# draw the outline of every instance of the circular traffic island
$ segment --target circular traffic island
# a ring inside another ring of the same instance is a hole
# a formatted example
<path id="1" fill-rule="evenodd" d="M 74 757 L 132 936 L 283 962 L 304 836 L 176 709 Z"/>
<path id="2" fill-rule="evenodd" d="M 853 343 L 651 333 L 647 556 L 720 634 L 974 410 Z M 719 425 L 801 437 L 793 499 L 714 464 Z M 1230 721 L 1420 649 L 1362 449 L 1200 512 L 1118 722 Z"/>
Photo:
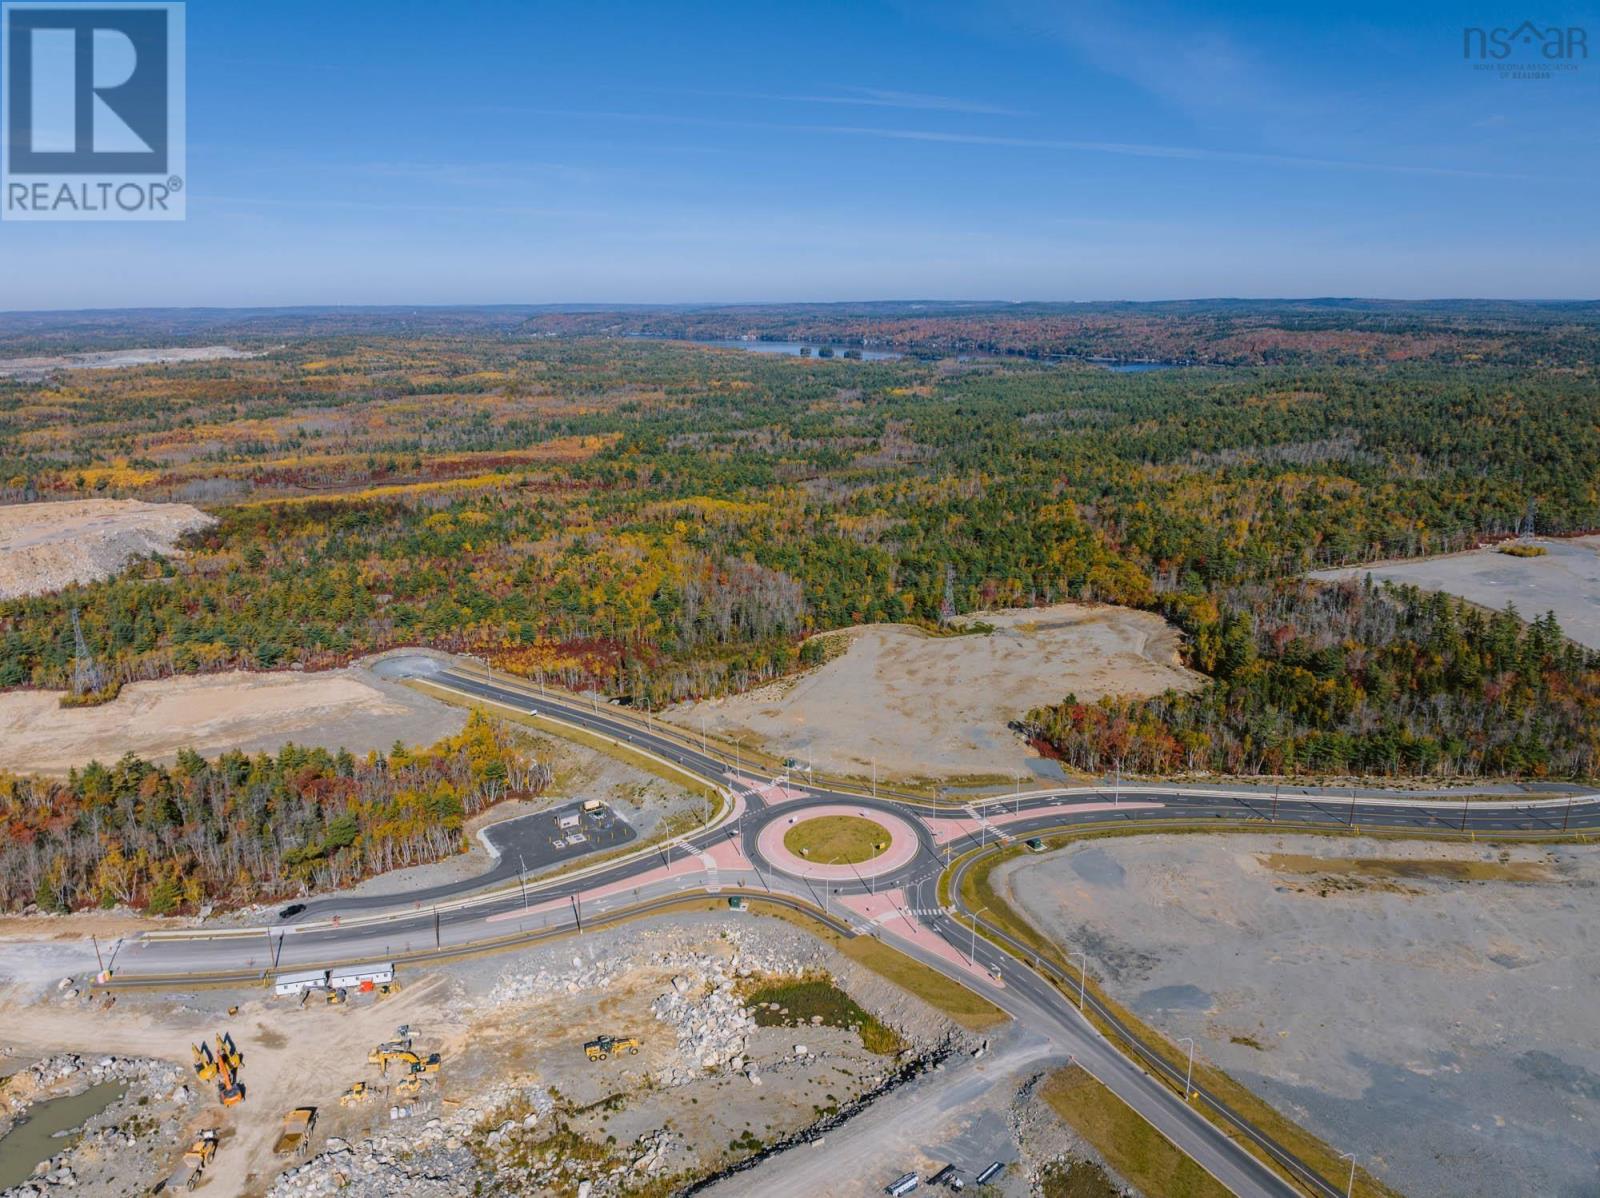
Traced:
<path id="1" fill-rule="evenodd" d="M 892 838 L 891 831 L 873 819 L 855 815 L 822 815 L 814 818 L 804 819 L 789 828 L 783 838 L 783 846 L 791 853 L 807 861 L 825 865 L 835 863 L 858 865 L 878 857 L 889 848 Z"/>

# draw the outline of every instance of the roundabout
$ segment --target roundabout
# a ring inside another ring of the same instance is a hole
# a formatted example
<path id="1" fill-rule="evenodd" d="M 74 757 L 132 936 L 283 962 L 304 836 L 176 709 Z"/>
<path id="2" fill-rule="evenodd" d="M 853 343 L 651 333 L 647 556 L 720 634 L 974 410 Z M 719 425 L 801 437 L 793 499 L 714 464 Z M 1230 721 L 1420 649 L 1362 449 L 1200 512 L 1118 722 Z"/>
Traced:
<path id="1" fill-rule="evenodd" d="M 774 870 L 797 877 L 827 880 L 853 881 L 898 873 L 913 861 L 920 847 L 919 835 L 908 820 L 880 808 L 862 805 L 822 804 L 788 812 L 781 809 L 760 831 L 755 842 L 760 859 Z"/>

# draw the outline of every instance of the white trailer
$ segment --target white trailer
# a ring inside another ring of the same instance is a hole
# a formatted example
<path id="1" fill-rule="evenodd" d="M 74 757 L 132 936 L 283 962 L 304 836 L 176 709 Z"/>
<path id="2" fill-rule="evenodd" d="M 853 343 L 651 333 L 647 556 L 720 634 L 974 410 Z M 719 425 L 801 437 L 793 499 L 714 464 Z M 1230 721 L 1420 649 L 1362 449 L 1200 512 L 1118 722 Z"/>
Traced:
<path id="1" fill-rule="evenodd" d="M 394 978 L 394 967 L 392 963 L 340 967 L 330 971 L 328 985 L 333 989 L 358 989 L 365 985 L 373 986 L 389 984 Z"/>
<path id="2" fill-rule="evenodd" d="M 275 993 L 280 996 L 298 994 L 317 989 L 327 989 L 329 985 L 329 970 L 313 970 L 281 974 L 275 980 Z"/>

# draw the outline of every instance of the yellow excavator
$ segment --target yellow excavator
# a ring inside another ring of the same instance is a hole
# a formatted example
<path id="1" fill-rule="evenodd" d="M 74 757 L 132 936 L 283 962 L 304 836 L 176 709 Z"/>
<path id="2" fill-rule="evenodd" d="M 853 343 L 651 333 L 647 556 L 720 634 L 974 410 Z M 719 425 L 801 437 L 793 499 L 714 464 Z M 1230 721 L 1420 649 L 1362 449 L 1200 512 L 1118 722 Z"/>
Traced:
<path id="1" fill-rule="evenodd" d="M 229 1032 L 222 1032 L 216 1038 L 218 1059 L 226 1061 L 230 1069 L 236 1071 L 242 1066 L 243 1060 L 242 1054 L 238 1049 Z"/>
<path id="2" fill-rule="evenodd" d="M 603 1061 L 614 1055 L 619 1055 L 623 1052 L 636 1056 L 642 1043 L 636 1036 L 616 1037 L 604 1035 L 584 1044 L 584 1052 L 589 1061 Z"/>
<path id="3" fill-rule="evenodd" d="M 352 1106 L 367 1102 L 375 1093 L 365 1080 L 361 1080 L 352 1084 L 340 1098 L 341 1106 Z"/>
<path id="4" fill-rule="evenodd" d="M 202 1040 L 199 1044 L 192 1044 L 191 1048 L 194 1060 L 193 1065 L 194 1072 L 200 1081 L 205 1082 L 212 1080 L 217 1074 L 217 1064 L 209 1046 Z"/>
<path id="5" fill-rule="evenodd" d="M 407 1073 L 435 1073 L 439 1071 L 441 1058 L 439 1053 L 435 1052 L 424 1057 L 412 1049 L 409 1039 L 380 1044 L 369 1053 L 368 1062 L 379 1066 L 385 1076 L 390 1062 L 402 1065 Z"/>

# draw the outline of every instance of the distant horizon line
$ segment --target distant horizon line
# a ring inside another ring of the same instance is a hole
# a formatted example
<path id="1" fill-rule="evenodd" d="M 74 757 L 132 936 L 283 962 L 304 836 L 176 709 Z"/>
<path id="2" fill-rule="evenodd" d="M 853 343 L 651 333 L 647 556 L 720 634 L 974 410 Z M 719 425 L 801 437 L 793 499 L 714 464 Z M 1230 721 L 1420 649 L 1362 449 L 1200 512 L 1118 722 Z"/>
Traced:
<path id="1" fill-rule="evenodd" d="M 407 302 L 306 302 L 271 304 L 168 304 L 141 306 L 0 309 L 0 318 L 106 314 L 169 313 L 484 311 L 653 311 L 762 308 L 873 307 L 1007 308 L 1120 306 L 1139 307 L 1185 304 L 1380 304 L 1402 306 L 1450 304 L 1507 304 L 1537 306 L 1576 306 L 1600 304 L 1600 297 L 1435 296 L 1420 298 L 1350 295 L 1257 296 L 1218 295 L 1153 299 L 1100 298 L 1096 299 L 945 299 L 923 298 L 746 300 Z"/>

